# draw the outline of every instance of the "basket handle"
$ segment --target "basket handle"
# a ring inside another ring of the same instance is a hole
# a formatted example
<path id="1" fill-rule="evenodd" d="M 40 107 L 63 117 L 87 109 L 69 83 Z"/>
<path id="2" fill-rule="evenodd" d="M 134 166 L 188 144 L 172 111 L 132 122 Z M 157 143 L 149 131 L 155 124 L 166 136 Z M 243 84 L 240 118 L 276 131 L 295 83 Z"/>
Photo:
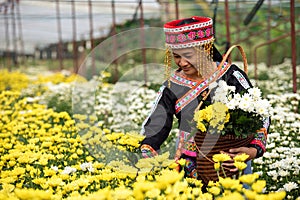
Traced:
<path id="1" fill-rule="evenodd" d="M 246 55 L 244 51 L 244 50 L 241 45 L 234 45 L 230 47 L 227 51 L 225 55 L 224 55 L 222 60 L 218 66 L 218 69 L 222 67 L 227 59 L 231 52 L 234 48 L 238 48 L 239 51 L 242 57 L 244 66 L 244 71 L 247 75 L 248 73 L 248 65 Z"/>
<path id="2" fill-rule="evenodd" d="M 222 61 L 219 63 L 218 68 L 219 69 L 223 66 L 231 52 L 234 48 L 238 48 L 239 51 L 243 59 L 244 69 L 244 71 L 247 75 L 248 71 L 248 65 L 246 55 L 244 51 L 244 50 L 241 45 L 234 45 L 232 46 L 228 49 L 226 53 L 223 57 Z M 207 93 L 202 99 L 196 108 L 194 112 L 196 112 L 202 105 L 205 100 L 206 100 L 209 95 L 211 91 L 210 89 Z M 211 82 L 215 81 L 218 77 L 217 75 Z"/>

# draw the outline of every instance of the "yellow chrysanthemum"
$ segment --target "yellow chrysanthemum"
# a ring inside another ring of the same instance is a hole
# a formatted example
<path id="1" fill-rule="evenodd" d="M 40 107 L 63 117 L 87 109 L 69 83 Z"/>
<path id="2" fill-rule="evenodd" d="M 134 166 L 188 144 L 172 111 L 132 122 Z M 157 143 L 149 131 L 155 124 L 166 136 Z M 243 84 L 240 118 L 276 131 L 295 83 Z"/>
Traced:
<path id="1" fill-rule="evenodd" d="M 205 126 L 202 122 L 198 122 L 197 125 L 197 127 L 200 131 L 205 132 L 207 131 L 205 130 L 207 130 Z"/>
<path id="2" fill-rule="evenodd" d="M 256 192 L 251 190 L 245 189 L 244 192 L 245 197 L 250 200 L 254 200 L 257 194 Z"/>
<path id="3" fill-rule="evenodd" d="M 233 179 L 226 177 L 228 178 L 224 178 L 220 177 L 219 181 L 222 186 L 226 189 L 228 189 L 239 188 L 240 182 L 241 181 Z"/>
<path id="4" fill-rule="evenodd" d="M 214 169 L 217 171 L 221 170 L 220 169 L 220 162 L 216 162 L 215 164 L 214 162 Z"/>
<path id="5" fill-rule="evenodd" d="M 243 195 L 237 192 L 233 192 L 233 193 L 228 194 L 222 197 L 216 198 L 216 200 L 234 200 L 232 199 L 237 200 L 244 200 L 244 199 Z"/>
<path id="6" fill-rule="evenodd" d="M 178 164 L 181 164 L 179 165 L 184 166 L 186 164 L 186 160 L 182 158 L 178 160 Z"/>
<path id="7" fill-rule="evenodd" d="M 260 180 L 256 181 L 256 182 L 252 184 L 251 188 L 258 193 L 261 193 L 266 186 L 266 181 L 264 180 Z"/>
<path id="8" fill-rule="evenodd" d="M 235 161 L 234 164 L 235 167 L 238 168 L 239 172 L 240 171 L 244 170 L 247 166 L 247 164 L 243 162 Z"/>
<path id="9" fill-rule="evenodd" d="M 225 123 L 229 122 L 230 118 L 230 116 L 229 111 L 226 115 L 225 119 Z"/>
<path id="10" fill-rule="evenodd" d="M 283 200 L 286 196 L 286 192 L 284 191 L 277 191 L 279 192 L 274 192 L 273 194 L 273 192 L 268 194 L 267 197 L 268 195 L 268 199 L 277 200 Z M 299 199 L 299 198 L 300 197 L 296 198 Z"/>
<path id="11" fill-rule="evenodd" d="M 162 173 L 161 175 L 156 177 L 156 181 L 157 185 L 160 189 L 166 189 L 168 185 L 172 185 L 176 182 L 182 179 L 184 175 L 183 173 L 178 173 L 177 171 L 169 170 L 162 170 L 161 173 Z"/>
<path id="12" fill-rule="evenodd" d="M 256 173 L 252 173 L 254 174 L 246 174 L 239 177 L 239 179 L 240 181 L 249 185 L 250 185 L 256 181 L 256 179 L 260 176 Z"/>
<path id="13" fill-rule="evenodd" d="M 175 162 L 173 162 L 168 166 L 170 169 L 174 169 L 178 168 L 179 164 Z"/>
<path id="14" fill-rule="evenodd" d="M 232 159 L 231 158 L 228 154 L 220 153 L 222 154 L 217 154 L 213 155 L 213 157 L 212 158 L 214 162 L 224 162 Z"/>
<path id="15" fill-rule="evenodd" d="M 237 155 L 234 157 L 234 161 L 244 162 L 248 159 L 249 155 L 245 153 L 244 153 Z"/>
<path id="16" fill-rule="evenodd" d="M 15 192 L 16 196 L 21 199 L 43 199 L 47 200 L 48 199 L 50 200 L 52 195 L 49 191 L 36 190 L 32 189 L 16 189 Z"/>
<path id="17" fill-rule="evenodd" d="M 219 187 L 214 186 L 210 188 L 208 188 L 208 192 L 214 195 L 215 195 L 215 196 L 220 194 L 221 190 Z"/>

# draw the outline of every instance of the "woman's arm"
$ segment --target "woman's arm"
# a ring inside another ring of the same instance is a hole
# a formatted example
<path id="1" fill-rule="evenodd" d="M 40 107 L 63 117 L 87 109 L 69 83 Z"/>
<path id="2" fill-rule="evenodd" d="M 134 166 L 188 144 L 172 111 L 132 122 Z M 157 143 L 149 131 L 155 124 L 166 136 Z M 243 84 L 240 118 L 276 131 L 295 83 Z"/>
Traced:
<path id="1" fill-rule="evenodd" d="M 175 103 L 177 99 L 170 89 L 164 86 L 162 86 L 159 91 L 157 97 L 149 115 L 144 122 L 142 126 L 141 134 L 146 135 L 145 139 L 141 142 L 141 150 L 144 157 L 151 157 L 157 155 L 157 152 L 162 144 L 167 138 L 172 127 L 173 121 L 173 116 L 175 112 Z"/>

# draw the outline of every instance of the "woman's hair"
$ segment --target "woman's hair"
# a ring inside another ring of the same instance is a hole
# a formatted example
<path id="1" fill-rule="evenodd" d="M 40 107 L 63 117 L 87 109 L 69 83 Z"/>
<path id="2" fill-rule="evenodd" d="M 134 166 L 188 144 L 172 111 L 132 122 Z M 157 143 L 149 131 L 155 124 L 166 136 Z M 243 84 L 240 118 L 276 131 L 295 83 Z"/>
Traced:
<path id="1" fill-rule="evenodd" d="M 190 24 L 196 22 L 197 22 L 199 21 L 193 18 L 187 18 L 185 19 L 184 19 L 177 24 L 175 25 L 178 26 Z"/>
<path id="2" fill-rule="evenodd" d="M 213 53 L 212 57 L 213 61 L 217 62 L 221 62 L 223 58 L 219 51 L 217 49 L 214 44 L 212 46 L 213 50 L 212 51 Z M 193 18 L 187 18 L 180 21 L 180 22 L 176 24 L 176 26 L 180 26 L 190 24 L 196 22 L 198 22 L 198 20 Z"/>

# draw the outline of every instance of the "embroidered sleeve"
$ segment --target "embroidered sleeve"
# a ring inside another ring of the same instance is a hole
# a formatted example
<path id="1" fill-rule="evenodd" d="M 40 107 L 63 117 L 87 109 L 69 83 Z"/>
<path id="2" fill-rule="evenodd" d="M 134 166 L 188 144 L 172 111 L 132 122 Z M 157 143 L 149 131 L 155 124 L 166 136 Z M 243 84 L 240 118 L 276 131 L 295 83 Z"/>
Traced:
<path id="1" fill-rule="evenodd" d="M 142 157 L 143 156 L 145 158 L 150 158 L 158 155 L 158 153 L 150 146 L 145 144 L 141 146 Z"/>
<path id="2" fill-rule="evenodd" d="M 257 131 L 255 135 L 253 140 L 250 142 L 249 146 L 257 149 L 257 153 L 256 158 L 263 156 L 264 152 L 266 152 L 266 149 L 267 135 L 270 123 L 270 119 L 268 118 L 266 118 L 262 121 L 264 122 L 263 125 L 264 127 Z"/>

